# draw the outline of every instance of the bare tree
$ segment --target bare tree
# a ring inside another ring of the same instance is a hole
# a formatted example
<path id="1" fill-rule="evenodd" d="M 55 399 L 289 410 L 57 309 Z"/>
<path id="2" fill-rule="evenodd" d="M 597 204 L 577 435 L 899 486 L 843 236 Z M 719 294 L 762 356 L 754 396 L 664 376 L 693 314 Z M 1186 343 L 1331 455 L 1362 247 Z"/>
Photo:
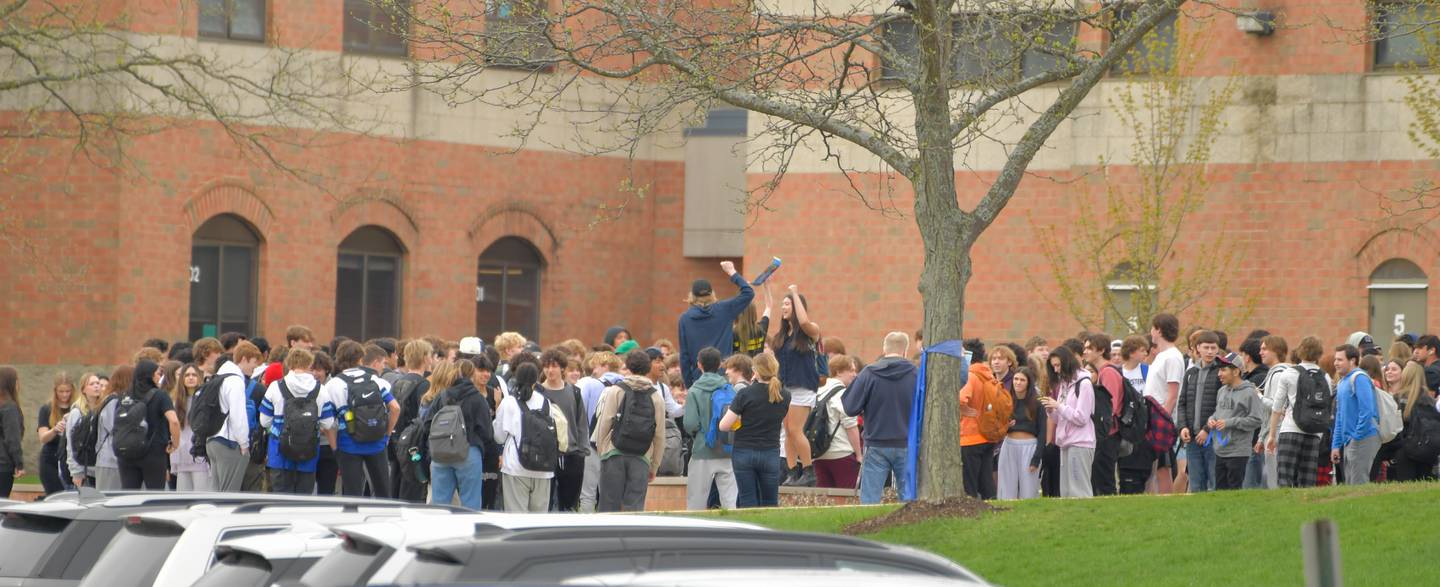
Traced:
<path id="1" fill-rule="evenodd" d="M 903 214 L 890 195 L 874 188 L 873 175 L 904 178 L 915 196 L 911 213 L 923 239 L 925 262 L 919 284 L 928 341 L 961 339 L 966 285 L 972 274 L 970 249 L 1008 204 L 1036 153 L 1083 99 L 1158 22 L 1175 16 L 1183 0 L 1143 0 L 1131 4 L 979 0 L 961 3 L 953 0 L 793 2 L 762 0 L 729 3 L 640 0 L 593 0 L 553 3 L 511 0 L 456 0 L 412 5 L 394 0 L 372 0 L 398 17 L 395 33 L 407 35 L 425 57 L 393 89 L 425 88 L 456 104 L 476 101 L 542 116 L 566 116 L 578 126 L 603 127 L 605 141 L 578 142 L 582 151 L 634 153 L 645 138 L 683 124 L 710 107 L 726 105 L 758 113 L 762 128 L 752 131 L 748 152 L 752 164 L 774 174 L 745 204 L 762 209 L 797 153 L 816 153 L 851 180 L 855 198 L 889 214 Z M 920 461 L 919 497 L 931 499 L 961 494 L 957 391 L 962 377 L 959 360 L 933 355 Z M 961 208 L 956 191 L 957 161 L 984 149 L 1004 149 L 1003 165 L 988 191 L 969 209 Z M 1076 29 L 1107 31 L 1105 43 L 1077 44 Z M 512 129 L 517 136 L 532 138 L 533 124 Z M 1059 84 L 1056 91 L 1030 92 L 1048 84 Z"/>
<path id="2" fill-rule="evenodd" d="M 332 140 L 324 131 L 369 132 L 374 123 L 339 105 L 358 98 L 365 90 L 363 77 L 350 69 L 333 53 L 327 55 L 277 42 L 246 51 L 224 51 L 221 45 L 199 43 L 182 35 L 183 23 L 199 17 L 202 3 L 182 1 L 178 30 L 137 32 L 128 13 L 109 2 L 76 2 L 57 0 L 0 0 L 0 169 L 0 211 L 0 245 L 8 246 L 61 282 L 83 273 L 83 265 L 60 266 L 45 251 L 46 245 L 8 210 L 25 180 L 44 181 L 20 161 L 32 146 L 44 152 L 49 162 L 56 163 L 75 156 L 101 168 L 147 178 L 145 163 L 128 157 L 127 146 L 132 140 L 197 124 L 216 125 L 235 146 L 237 156 L 321 187 L 326 178 L 289 157 L 302 149 L 326 145 Z"/>
<path id="3" fill-rule="evenodd" d="M 1040 285 L 1033 274 L 1028 276 L 1040 292 L 1054 291 L 1054 301 L 1086 329 L 1120 335 L 1148 333 L 1148 317 L 1160 312 L 1193 312 L 1197 321 L 1218 329 L 1234 327 L 1247 319 L 1257 300 L 1248 290 L 1230 291 L 1227 273 L 1239 256 L 1235 246 L 1222 238 L 1184 254 L 1178 249 L 1190 219 L 1205 206 L 1209 183 L 1205 171 L 1215 141 L 1224 128 L 1223 114 L 1239 87 L 1235 77 L 1213 79 L 1190 76 L 1196 59 L 1208 52 L 1200 33 L 1182 30 L 1174 39 L 1156 42 L 1174 44 L 1173 50 L 1146 52 L 1144 75 L 1127 74 L 1127 83 L 1116 88 L 1105 109 L 1132 138 L 1127 164 L 1136 177 L 1111 182 L 1111 158 L 1101 153 L 1097 171 L 1091 175 L 1100 181 L 1083 183 L 1085 190 L 1077 199 L 1081 212 L 1062 226 L 1032 222 L 1055 285 Z M 1206 300 L 1218 303 L 1216 283 L 1227 283 L 1225 294 L 1238 298 L 1224 303 L 1201 304 Z M 1089 191 L 1099 182 L 1100 195 Z"/>

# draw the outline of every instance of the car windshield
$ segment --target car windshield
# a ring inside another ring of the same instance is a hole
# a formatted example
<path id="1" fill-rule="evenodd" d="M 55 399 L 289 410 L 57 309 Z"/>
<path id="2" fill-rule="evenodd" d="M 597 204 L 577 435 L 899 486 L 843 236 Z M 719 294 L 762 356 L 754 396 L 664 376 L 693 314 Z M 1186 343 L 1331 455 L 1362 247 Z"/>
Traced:
<path id="1" fill-rule="evenodd" d="M 270 563 L 260 556 L 252 553 L 230 552 L 221 557 L 200 580 L 191 587 L 264 587 L 269 581 L 272 570 Z"/>
<path id="2" fill-rule="evenodd" d="M 464 568 L 464 565 L 445 560 L 438 556 L 429 555 L 426 551 L 418 551 L 415 559 L 408 564 L 396 579 L 394 583 L 403 585 L 410 584 L 443 584 L 453 582 Z"/>
<path id="3" fill-rule="evenodd" d="M 0 522 L 0 576 L 9 577 L 27 577 L 31 576 L 40 560 L 70 523 L 69 519 L 11 512 L 6 514 Z"/>
<path id="4" fill-rule="evenodd" d="M 128 525 L 118 533 L 91 570 L 87 577 L 107 585 L 151 585 L 183 533 L 181 528 L 169 525 L 140 523 Z"/>
<path id="5" fill-rule="evenodd" d="M 391 550 L 373 542 L 348 539 L 341 547 L 330 551 L 310 568 L 304 575 L 302 580 L 305 585 L 318 587 L 325 586 L 346 586 L 366 583 L 371 575 L 376 571 L 383 556 L 387 556 Z"/>

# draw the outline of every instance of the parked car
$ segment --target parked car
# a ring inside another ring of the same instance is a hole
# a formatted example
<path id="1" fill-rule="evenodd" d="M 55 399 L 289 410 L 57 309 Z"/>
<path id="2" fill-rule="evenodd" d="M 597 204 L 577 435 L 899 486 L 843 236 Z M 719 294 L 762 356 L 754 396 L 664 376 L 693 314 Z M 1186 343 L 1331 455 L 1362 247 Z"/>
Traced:
<path id="1" fill-rule="evenodd" d="M 475 536 L 412 547 L 416 556 L 393 582 L 399 585 L 483 582 L 554 583 L 590 576 L 660 571 L 778 569 L 864 570 L 902 575 L 918 575 L 981 582 L 976 575 L 947 559 L 915 549 L 842 536 L 745 529 L 632 527 L 579 527 L 515 529 L 477 527 Z"/>
<path id="2" fill-rule="evenodd" d="M 450 514 L 455 509 L 448 506 L 430 506 L 376 502 L 339 504 L 278 502 L 262 502 L 233 506 L 196 506 L 185 510 L 149 513 L 127 517 L 122 528 L 110 542 L 91 570 L 80 583 L 81 587 L 139 586 L 188 587 L 200 578 L 215 563 L 215 546 L 224 541 L 249 536 L 276 534 L 290 530 L 303 520 L 324 524 L 356 523 L 371 520 L 415 516 L 436 517 Z"/>
<path id="3" fill-rule="evenodd" d="M 334 526 L 332 530 L 343 539 L 342 544 L 307 571 L 299 582 L 281 584 L 286 586 L 301 585 L 308 587 L 344 587 L 392 584 L 416 554 L 406 547 L 440 540 L 465 538 L 475 535 L 478 528 L 487 533 L 496 529 L 568 528 L 599 527 L 613 528 L 630 527 L 733 529 L 765 530 L 757 526 L 718 519 L 606 514 L 577 515 L 573 514 L 523 514 L 478 513 L 466 515 L 455 515 L 435 520 L 394 520 Z"/>
<path id="4" fill-rule="evenodd" d="M 593 576 L 565 581 L 562 585 L 648 587 L 733 587 L 737 585 L 783 585 L 787 587 L 877 587 L 891 585 L 910 587 L 972 587 L 988 585 L 988 583 L 948 577 L 899 574 L 852 569 L 765 569 L 727 570 L 722 574 L 704 568 L 701 570 L 648 572 Z"/>
<path id="5" fill-rule="evenodd" d="M 375 503 L 375 501 L 350 498 L 198 492 L 100 492 L 86 490 L 56 494 L 46 501 L 0 506 L 0 567 L 0 587 L 56 587 L 76 585 L 95 564 L 101 553 L 120 530 L 125 518 L 144 513 L 180 509 L 207 503 L 207 507 L 241 504 L 261 499 L 271 502 Z"/>
<path id="6" fill-rule="evenodd" d="M 192 587 L 264 587 L 280 582 L 297 580 L 322 557 L 340 545 L 341 539 L 323 525 L 308 521 L 296 522 L 289 532 L 271 535 L 254 536 L 228 540 L 215 547 L 215 563 Z"/>

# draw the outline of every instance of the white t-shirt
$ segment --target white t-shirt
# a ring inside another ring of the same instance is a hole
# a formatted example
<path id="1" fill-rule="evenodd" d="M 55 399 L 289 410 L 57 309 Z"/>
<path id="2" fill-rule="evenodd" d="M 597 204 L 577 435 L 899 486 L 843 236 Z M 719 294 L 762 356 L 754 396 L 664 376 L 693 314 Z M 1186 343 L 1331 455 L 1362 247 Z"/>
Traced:
<path id="1" fill-rule="evenodd" d="M 1184 356 L 1177 347 L 1172 347 L 1159 353 L 1152 362 L 1145 383 L 1143 392 L 1145 396 L 1155 398 L 1161 405 L 1165 405 L 1172 399 L 1168 384 L 1173 383 L 1179 384 L 1182 380 L 1185 372 L 1185 363 Z"/>
<path id="2" fill-rule="evenodd" d="M 842 390 L 834 395 L 824 407 L 828 410 L 829 425 L 834 429 L 831 442 L 826 453 L 820 456 L 818 460 L 824 460 L 841 458 L 854 453 L 854 449 L 850 441 L 847 430 L 856 428 L 858 424 L 858 419 L 845 414 L 843 406 L 843 396 L 847 390 Z M 817 399 L 823 397 L 843 385 L 839 379 L 829 378 L 817 393 Z"/>
<path id="3" fill-rule="evenodd" d="M 1144 389 L 1146 384 L 1145 377 L 1145 369 L 1142 364 L 1137 364 L 1134 369 L 1125 369 L 1122 364 L 1122 374 L 1124 378 L 1130 381 L 1132 386 L 1137 390 Z"/>
<path id="4" fill-rule="evenodd" d="M 520 464 L 518 452 L 523 418 L 519 401 L 514 395 L 506 394 L 497 408 L 497 412 L 494 420 L 493 433 L 495 442 L 503 446 L 501 469 L 503 473 L 513 476 L 548 479 L 554 476 L 554 471 L 533 471 L 526 469 Z M 531 399 L 524 406 L 533 411 L 543 409 L 547 401 L 542 393 L 532 393 Z"/>

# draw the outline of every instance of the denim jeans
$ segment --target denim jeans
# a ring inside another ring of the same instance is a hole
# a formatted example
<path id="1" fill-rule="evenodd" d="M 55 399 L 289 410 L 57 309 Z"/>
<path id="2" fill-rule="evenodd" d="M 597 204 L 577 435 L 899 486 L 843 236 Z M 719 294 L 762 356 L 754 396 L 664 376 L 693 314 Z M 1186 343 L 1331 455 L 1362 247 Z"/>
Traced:
<path id="1" fill-rule="evenodd" d="M 731 457 L 738 492 L 736 504 L 737 508 L 778 506 L 778 492 L 783 467 L 780 460 L 778 448 L 760 450 L 735 447 Z"/>
<path id="2" fill-rule="evenodd" d="M 1187 469 L 1189 480 L 1189 493 L 1199 493 L 1213 490 L 1215 486 L 1215 454 L 1213 445 L 1206 446 L 1192 441 L 1186 445 Z"/>
<path id="3" fill-rule="evenodd" d="M 895 477 L 895 487 L 902 496 L 905 491 L 905 473 L 908 449 L 904 447 L 877 447 L 871 446 L 865 448 L 860 481 L 860 503 L 865 504 L 875 504 L 880 503 L 886 479 L 893 473 Z"/>
<path id="4" fill-rule="evenodd" d="M 1261 453 L 1253 453 L 1248 462 L 1243 484 L 1243 489 L 1254 489 L 1267 487 L 1265 472 L 1266 468 L 1266 460 L 1265 455 L 1262 451 Z"/>
<path id="5" fill-rule="evenodd" d="M 435 504 L 450 504 L 458 488 L 461 505 L 472 510 L 481 510 L 483 495 L 483 453 L 479 447 L 471 446 L 466 459 L 463 463 L 449 465 L 431 461 L 431 502 Z"/>

